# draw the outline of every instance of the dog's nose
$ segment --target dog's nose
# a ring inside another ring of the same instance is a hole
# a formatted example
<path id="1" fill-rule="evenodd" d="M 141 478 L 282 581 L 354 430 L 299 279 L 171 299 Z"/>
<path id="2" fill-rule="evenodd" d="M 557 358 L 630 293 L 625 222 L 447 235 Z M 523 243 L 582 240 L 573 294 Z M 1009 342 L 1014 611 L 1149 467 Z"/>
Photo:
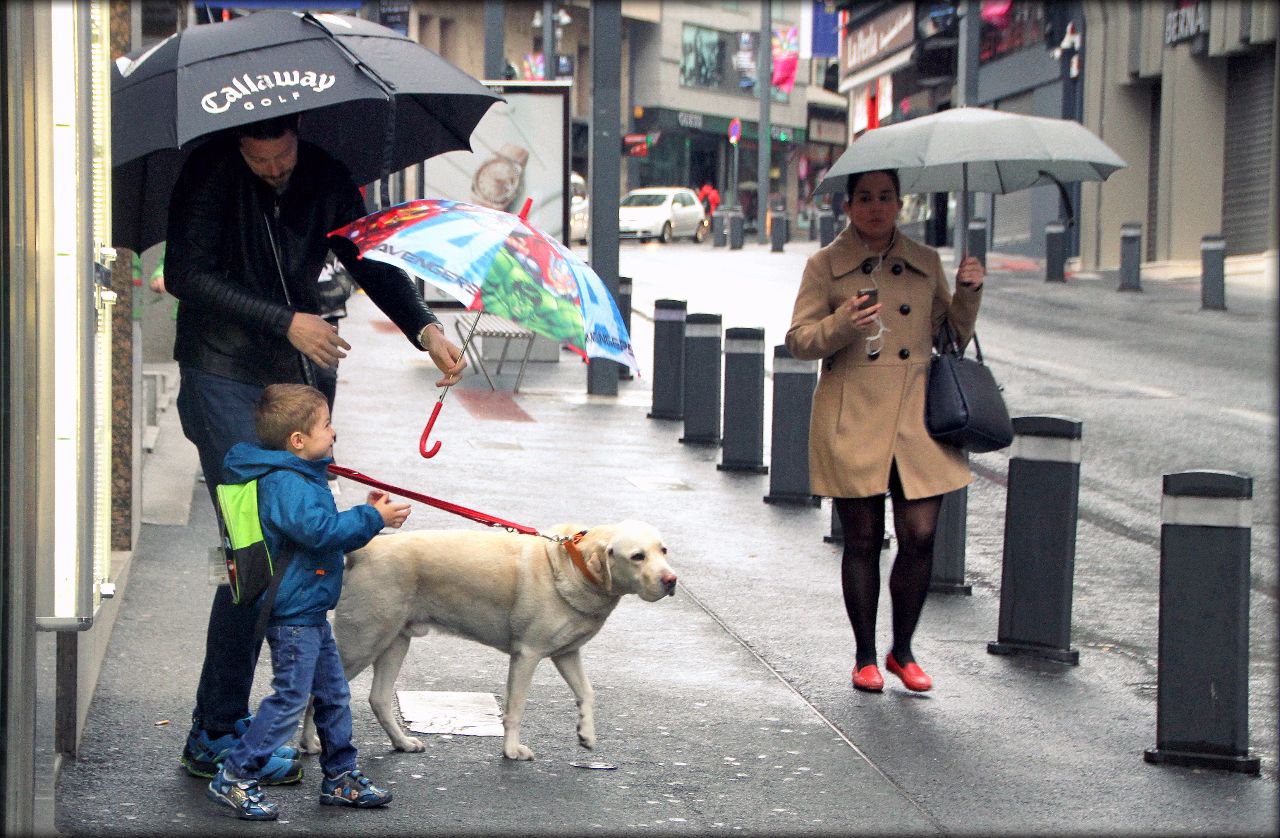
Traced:
<path id="1" fill-rule="evenodd" d="M 678 578 L 676 574 L 669 572 L 660 577 L 667 595 L 673 595 L 677 584 Z"/>

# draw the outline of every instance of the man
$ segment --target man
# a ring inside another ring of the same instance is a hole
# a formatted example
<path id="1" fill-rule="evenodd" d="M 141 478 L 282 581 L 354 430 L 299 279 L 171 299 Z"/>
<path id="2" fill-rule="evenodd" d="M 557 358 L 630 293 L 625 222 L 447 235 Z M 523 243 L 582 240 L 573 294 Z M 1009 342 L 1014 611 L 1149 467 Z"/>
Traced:
<path id="1" fill-rule="evenodd" d="M 185 435 L 196 445 L 211 498 L 222 479 L 224 454 L 238 442 L 255 442 L 254 407 L 267 384 L 315 382 L 314 367 L 332 368 L 351 347 L 321 315 L 317 278 L 331 247 L 370 298 L 443 373 L 438 387 L 457 383 L 467 363 L 404 272 L 378 262 L 357 259 L 354 247 L 342 239 L 327 240 L 328 232 L 365 214 L 364 202 L 346 169 L 318 147 L 298 140 L 296 115 L 249 124 L 224 137 L 214 138 L 192 152 L 179 177 L 170 202 L 165 275 L 167 288 L 180 302 L 174 352 L 180 367 L 179 414 Z M 194 776 L 212 777 L 222 759 L 249 725 L 248 702 L 260 645 L 254 642 L 255 608 L 232 605 L 229 586 L 218 587 L 210 614 L 205 657 L 182 763 Z M 264 771 L 265 783 L 297 782 L 302 776 L 295 748 L 281 748 Z"/>

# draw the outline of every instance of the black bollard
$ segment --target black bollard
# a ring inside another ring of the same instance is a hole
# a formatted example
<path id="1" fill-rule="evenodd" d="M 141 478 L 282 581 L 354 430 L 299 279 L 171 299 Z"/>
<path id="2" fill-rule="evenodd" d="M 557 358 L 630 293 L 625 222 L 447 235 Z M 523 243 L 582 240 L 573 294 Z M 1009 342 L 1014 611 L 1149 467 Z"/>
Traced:
<path id="1" fill-rule="evenodd" d="M 744 241 L 744 219 L 740 211 L 736 211 L 728 218 L 729 234 L 729 248 L 732 250 L 738 250 L 742 249 Z"/>
<path id="2" fill-rule="evenodd" d="M 694 314 L 687 315 L 685 329 L 684 374 L 684 435 L 678 441 L 686 444 L 715 446 L 720 444 L 722 320 L 721 314 Z"/>
<path id="3" fill-rule="evenodd" d="M 724 212 L 720 212 L 712 216 L 711 222 L 713 247 L 725 247 L 727 243 L 727 237 Z"/>
<path id="4" fill-rule="evenodd" d="M 825 247 L 833 241 L 836 233 L 836 219 L 834 214 L 830 212 L 821 212 L 818 217 L 819 235 L 819 241 L 820 247 Z"/>
<path id="5" fill-rule="evenodd" d="M 936 524 L 931 578 L 928 590 L 932 593 L 972 595 L 972 586 L 965 583 L 967 504 L 968 487 L 964 487 L 943 495 Z"/>
<path id="6" fill-rule="evenodd" d="M 775 211 L 770 223 L 770 230 L 771 252 L 779 253 L 784 251 L 784 246 L 786 242 L 786 220 L 781 214 Z"/>
<path id="7" fill-rule="evenodd" d="M 1201 275 L 1202 309 L 1217 310 L 1226 310 L 1225 293 L 1225 253 L 1226 241 L 1222 235 L 1207 235 L 1202 238 L 1201 245 L 1202 271 Z"/>
<path id="8" fill-rule="evenodd" d="M 1142 291 L 1140 277 L 1142 225 L 1137 222 L 1128 222 L 1121 226 L 1120 271 L 1119 291 Z"/>
<path id="9" fill-rule="evenodd" d="M 1067 246 L 1066 225 L 1063 221 L 1048 222 L 1045 227 L 1045 281 L 1065 282 L 1065 263 L 1067 256 Z"/>
<path id="10" fill-rule="evenodd" d="M 617 306 L 628 335 L 632 334 L 631 323 L 631 307 L 633 283 L 631 277 L 619 276 L 619 289 L 617 299 Z M 624 364 L 617 364 L 619 377 L 620 380 L 632 380 L 634 376 L 630 368 Z"/>
<path id="11" fill-rule="evenodd" d="M 1252 478 L 1224 471 L 1192 471 L 1164 475 L 1161 515 L 1157 697 L 1157 746 L 1144 752 L 1146 762 L 1220 769 L 1252 774 L 1260 774 L 1260 758 L 1248 754 L 1249 615 Z"/>
<path id="12" fill-rule="evenodd" d="M 809 471 L 809 427 L 813 395 L 816 385 L 819 361 L 796 360 L 783 344 L 774 348 L 772 372 L 773 383 L 769 493 L 763 498 L 766 503 L 818 506 L 821 499 L 811 494 Z"/>
<path id="13" fill-rule="evenodd" d="M 716 467 L 720 470 L 749 472 L 759 474 L 768 473 L 769 469 L 763 462 L 764 350 L 764 329 L 735 327 L 725 330 L 724 353 L 724 389 L 722 462 Z"/>
<path id="14" fill-rule="evenodd" d="M 1029 655 L 1077 665 L 1079 653 L 1069 647 L 1081 452 L 1082 421 L 1061 416 L 1032 416 L 1013 419 L 1015 436 L 1009 462 L 998 640 L 988 644 L 988 653 Z"/>
<path id="15" fill-rule="evenodd" d="M 791 218 L 785 215 L 782 219 L 784 235 L 784 243 L 790 243 L 792 239 L 792 227 Z"/>
<path id="16" fill-rule="evenodd" d="M 647 418 L 678 420 L 683 419 L 683 380 L 687 302 L 682 300 L 659 299 L 654 302 L 654 351 L 652 369 L 652 406 Z"/>

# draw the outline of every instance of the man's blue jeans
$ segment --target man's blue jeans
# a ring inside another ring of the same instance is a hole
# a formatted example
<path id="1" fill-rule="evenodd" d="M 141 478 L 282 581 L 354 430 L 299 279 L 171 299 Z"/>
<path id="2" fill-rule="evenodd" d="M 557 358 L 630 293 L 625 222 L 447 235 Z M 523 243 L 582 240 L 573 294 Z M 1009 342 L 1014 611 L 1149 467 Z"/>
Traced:
<path id="1" fill-rule="evenodd" d="M 248 705 L 260 644 L 252 642 L 258 611 L 251 605 L 233 605 L 229 585 L 216 588 L 208 625 L 205 658 L 198 686 L 193 721 L 207 730 L 232 731 L 236 721 L 249 715 Z M 183 366 L 177 405 L 184 434 L 197 448 L 208 490 L 216 508 L 216 486 L 222 482 L 224 457 L 230 448 L 240 442 L 258 442 L 254 426 L 254 410 L 264 388 Z"/>
<path id="2" fill-rule="evenodd" d="M 261 703 L 249 729 L 227 755 L 223 768 L 235 777 L 257 779 L 274 751 L 292 738 L 309 699 L 314 697 L 314 719 L 322 748 L 320 763 L 325 775 L 332 778 L 356 767 L 357 749 L 353 746 L 349 688 L 329 624 L 325 622 L 316 626 L 278 626 L 268 628 L 266 635 L 271 651 L 273 672 L 272 691 Z"/>

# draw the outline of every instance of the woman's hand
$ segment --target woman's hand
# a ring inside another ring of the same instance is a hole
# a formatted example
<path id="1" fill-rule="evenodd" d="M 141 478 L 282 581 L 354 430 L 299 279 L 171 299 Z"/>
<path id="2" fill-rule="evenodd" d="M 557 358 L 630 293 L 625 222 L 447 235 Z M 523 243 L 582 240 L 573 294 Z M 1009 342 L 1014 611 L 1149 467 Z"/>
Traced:
<path id="1" fill-rule="evenodd" d="M 985 276 L 985 270 L 982 264 L 976 257 L 968 256 L 961 261 L 956 274 L 956 283 L 969 289 L 976 291 L 982 287 Z"/>
<path id="2" fill-rule="evenodd" d="M 863 294 L 853 297 L 846 301 L 838 310 L 846 316 L 854 327 L 860 331 L 870 331 L 878 322 L 881 306 L 878 302 L 865 308 L 858 307 L 870 299 L 870 295 Z"/>

